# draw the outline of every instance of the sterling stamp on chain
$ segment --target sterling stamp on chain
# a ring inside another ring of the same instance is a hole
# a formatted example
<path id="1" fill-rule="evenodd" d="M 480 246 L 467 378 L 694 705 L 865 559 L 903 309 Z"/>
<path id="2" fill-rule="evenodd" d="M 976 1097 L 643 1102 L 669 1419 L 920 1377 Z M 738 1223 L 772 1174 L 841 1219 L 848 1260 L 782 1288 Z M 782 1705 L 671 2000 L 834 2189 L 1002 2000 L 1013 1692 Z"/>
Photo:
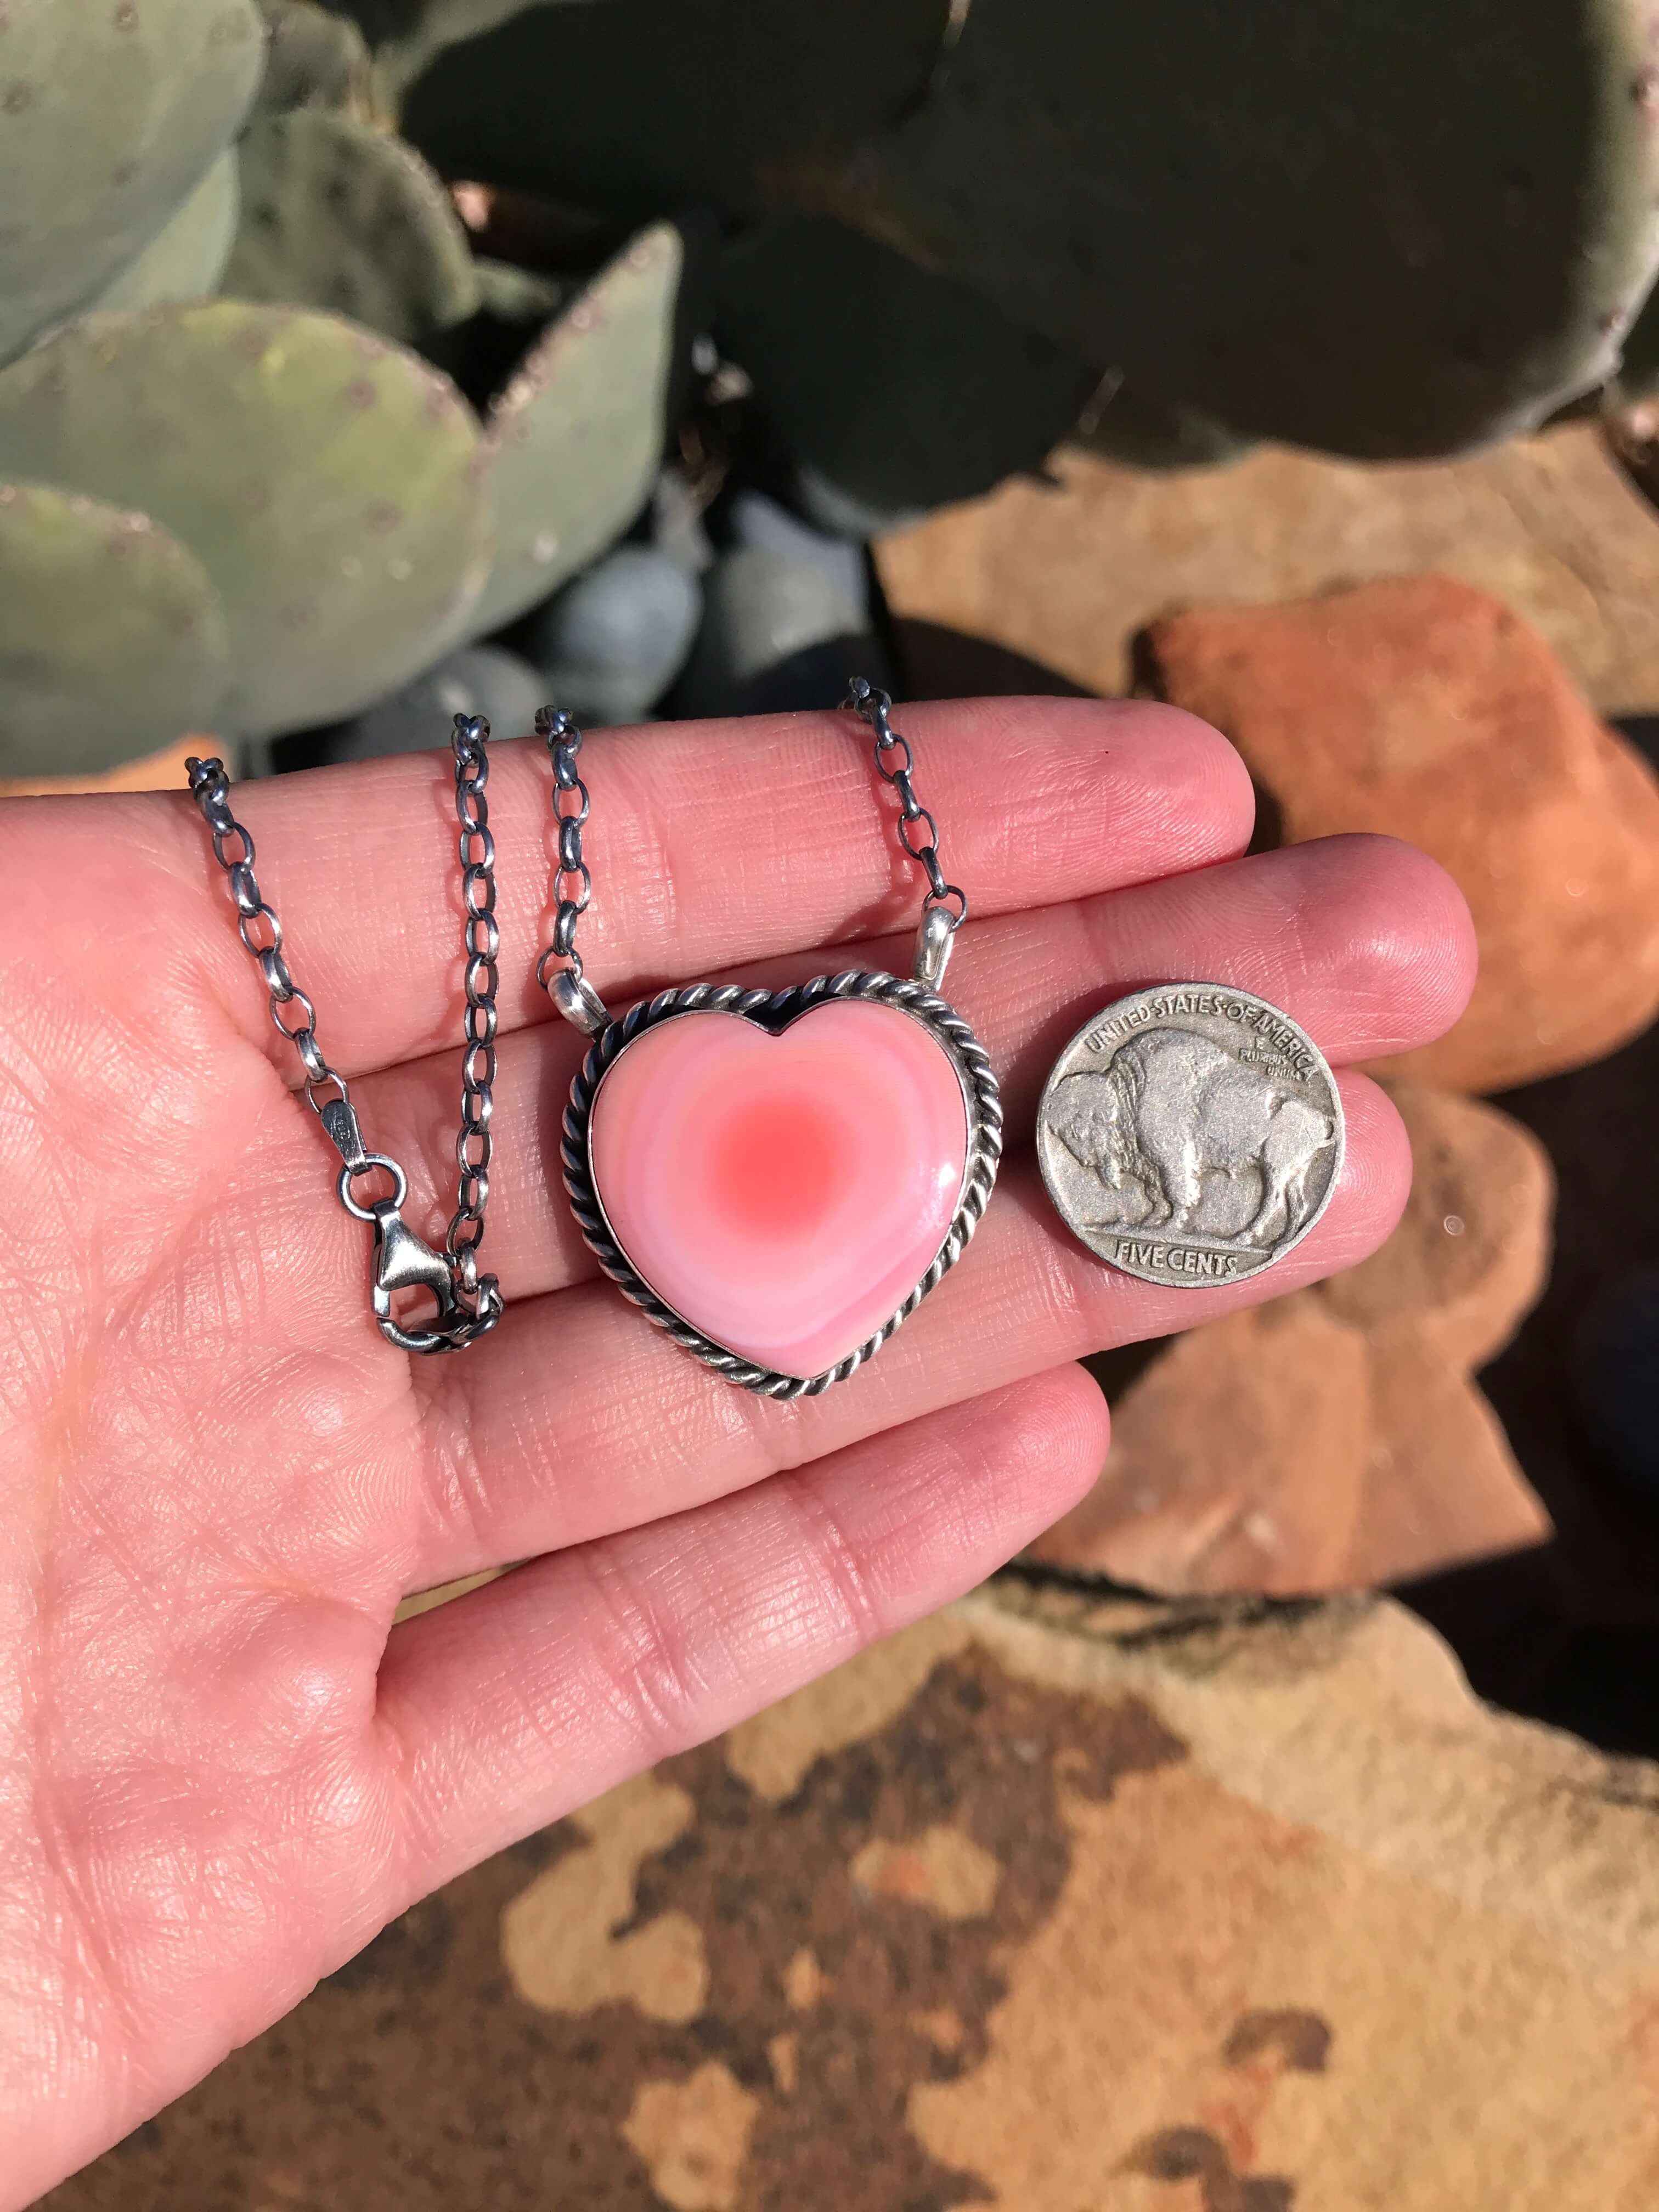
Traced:
<path id="1" fill-rule="evenodd" d="M 777 992 L 702 982 L 665 992 L 614 1021 L 584 977 L 573 939 L 591 888 L 580 844 L 589 800 L 574 764 L 582 738 L 568 716 L 546 709 L 538 720 L 553 761 L 559 859 L 555 936 L 538 970 L 562 1013 L 595 1040 L 573 1085 L 560 1149 L 566 1187 L 579 1228 L 607 1274 L 659 1327 L 733 1383 L 781 1399 L 819 1393 L 872 1357 L 961 1255 L 989 1200 L 1002 1147 L 999 1090 L 984 1051 L 964 1019 L 938 994 L 966 898 L 941 872 L 935 823 L 912 789 L 910 747 L 888 724 L 890 701 L 860 680 L 848 702 L 873 730 L 877 767 L 900 797 L 899 840 L 929 879 L 911 978 L 850 969 Z"/>
<path id="2" fill-rule="evenodd" d="M 1049 1076 L 1038 1108 L 1037 1146 L 1041 1170 L 1054 1206 L 1085 1246 L 1116 1267 L 1148 1281 L 1203 1286 L 1252 1277 L 1281 1260 L 1316 1224 L 1334 1192 L 1343 1163 L 1344 1125 L 1340 1095 L 1327 1061 L 1302 1030 L 1279 1010 L 1249 991 L 1199 982 L 1163 985 L 1120 1000 L 1093 1016 L 1062 1053 Z"/>

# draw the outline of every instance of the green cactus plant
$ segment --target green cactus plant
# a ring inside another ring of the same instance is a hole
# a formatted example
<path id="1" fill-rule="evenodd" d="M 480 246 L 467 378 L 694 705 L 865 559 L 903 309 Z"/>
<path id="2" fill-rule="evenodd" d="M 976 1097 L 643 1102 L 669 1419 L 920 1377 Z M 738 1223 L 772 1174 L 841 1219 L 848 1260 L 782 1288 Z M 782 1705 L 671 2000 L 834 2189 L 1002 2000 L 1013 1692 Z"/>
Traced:
<path id="1" fill-rule="evenodd" d="M 319 107 L 257 117 L 240 144 L 241 218 L 223 280 L 226 293 L 252 300 L 296 303 L 329 309 L 402 342 L 416 343 L 474 314 L 482 296 L 466 235 L 447 192 L 417 154 L 396 138 L 349 115 Z"/>
<path id="2" fill-rule="evenodd" d="M 489 565 L 490 529 L 477 420 L 447 380 L 412 355 L 331 316 L 225 300 L 131 315 L 97 315 L 70 325 L 0 373 L 0 477 L 24 475 L 151 516 L 199 559 L 223 600 L 231 655 L 231 679 L 217 710 L 221 726 L 246 734 L 274 732 L 348 714 L 388 690 L 458 636 Z"/>
<path id="3" fill-rule="evenodd" d="M 1241 437 L 1214 419 L 1164 399 L 1160 395 L 1127 383 L 1118 372 L 1104 380 L 1072 433 L 1071 441 L 1105 459 L 1144 470 L 1158 471 L 1227 465 L 1251 450 L 1254 441 Z"/>
<path id="4" fill-rule="evenodd" d="M 209 724 L 226 682 L 229 647 L 219 595 L 198 559 L 152 520 L 53 486 L 0 483 L 0 774 L 94 774 Z"/>
<path id="5" fill-rule="evenodd" d="M 392 42 L 377 59 L 401 98 L 400 128 L 442 173 L 605 209 L 638 222 L 677 214 L 692 199 L 744 209 L 763 204 L 772 167 L 852 144 L 867 129 L 900 115 L 924 90 L 950 24 L 950 0 L 838 0 L 832 7 L 793 0 L 587 0 L 587 4 L 521 5 L 484 34 L 444 45 L 412 78 L 407 70 L 417 50 Z M 421 11 L 424 23 L 475 13 L 478 0 L 444 0 Z"/>
<path id="6" fill-rule="evenodd" d="M 356 23 L 312 0 L 257 0 L 268 27 L 267 59 L 256 103 L 261 112 L 281 112 L 304 107 L 347 110 L 367 116 L 372 103 L 372 69 L 368 46 Z"/>
<path id="7" fill-rule="evenodd" d="M 975 0 L 942 80 L 915 115 L 864 144 L 834 175 L 799 164 L 793 185 L 981 291 L 1009 314 L 1086 358 L 1121 363 L 1128 376 L 1248 433 L 1364 456 L 1437 453 L 1528 428 L 1611 373 L 1625 328 L 1655 274 L 1659 92 L 1646 0 L 1443 0 L 1433 8 L 1176 0 L 1103 9 L 1091 0 Z"/>
<path id="8" fill-rule="evenodd" d="M 239 127 L 254 94 L 263 64 L 263 23 L 250 0 L 114 0 L 93 9 L 83 0 L 32 0 L 0 20 L 0 362 L 12 358 L 44 331 L 98 295 L 143 252 L 195 188 Z"/>
<path id="9" fill-rule="evenodd" d="M 218 289 L 234 240 L 240 211 L 239 167 L 235 149 L 228 149 L 216 158 L 194 189 L 150 244 L 116 276 L 85 312 L 137 309 L 210 297 Z"/>
<path id="10" fill-rule="evenodd" d="M 471 617 L 472 635 L 483 635 L 531 608 L 614 541 L 647 499 L 661 460 L 665 435 L 664 407 L 672 357 L 676 296 L 683 258 L 679 234 L 665 224 L 641 234 L 548 329 L 486 416 L 485 443 L 495 532 L 495 566 Z"/>
<path id="11" fill-rule="evenodd" d="M 550 276 L 483 255 L 475 258 L 474 267 L 480 293 L 480 307 L 496 319 L 506 324 L 545 325 L 559 311 L 574 288 Z"/>
<path id="12" fill-rule="evenodd" d="M 923 270 L 890 249 L 827 219 L 780 216 L 758 224 L 724 254 L 715 280 L 715 331 L 723 352 L 750 374 L 765 410 L 793 452 L 843 490 L 878 510 L 921 510 L 986 491 L 1011 472 L 1035 468 L 1073 426 L 1101 380 L 1099 371 L 1004 317 L 969 289 Z"/>
<path id="13" fill-rule="evenodd" d="M 413 80 L 444 48 L 492 31 L 530 5 L 556 5 L 559 0 L 344 0 L 351 15 L 375 42 L 377 70 L 382 84 L 393 94 Z"/>
<path id="14" fill-rule="evenodd" d="M 125 732 L 133 746 L 215 690 L 223 731 L 268 734 L 349 714 L 401 685 L 453 642 L 515 620 L 611 544 L 643 507 L 667 447 L 692 333 L 709 330 L 755 386 L 740 422 L 723 386 L 694 424 L 718 473 L 788 459 L 797 501 L 842 535 L 985 489 L 1066 437 L 1143 468 L 1214 465 L 1266 434 L 1362 455 L 1444 452 L 1531 424 L 1618 368 L 1626 397 L 1659 387 L 1659 306 L 1636 313 L 1659 259 L 1659 84 L 1644 0 L 1444 0 L 1434 9 L 1161 0 L 1105 9 L 1076 0 L 33 0 L 0 3 L 0 465 L 10 495 L 3 558 L 19 576 L 0 673 L 0 726 L 29 745 L 73 744 L 76 718 L 106 728 L 115 664 L 58 601 L 108 558 L 143 698 Z M 404 130 L 441 172 L 502 188 L 483 236 L 536 266 L 477 258 L 439 176 L 386 127 L 387 94 L 402 91 Z M 700 241 L 695 297 L 682 300 L 678 212 Z M 392 338 L 454 369 L 484 424 L 448 382 Z"/>

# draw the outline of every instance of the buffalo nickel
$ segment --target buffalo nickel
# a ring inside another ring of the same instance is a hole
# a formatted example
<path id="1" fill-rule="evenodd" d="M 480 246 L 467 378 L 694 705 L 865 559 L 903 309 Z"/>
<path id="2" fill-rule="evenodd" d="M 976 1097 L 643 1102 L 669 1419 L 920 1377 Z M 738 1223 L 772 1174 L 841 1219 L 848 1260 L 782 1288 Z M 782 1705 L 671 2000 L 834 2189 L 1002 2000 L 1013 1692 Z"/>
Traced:
<path id="1" fill-rule="evenodd" d="M 1208 983 L 1176 983 L 1139 991 L 1097 1012 L 1059 1056 L 1038 1107 L 1037 1147 L 1043 1178 L 1056 1209 L 1085 1245 L 1120 1269 L 1152 1282 L 1203 1286 L 1255 1275 L 1283 1257 L 1310 1231 L 1327 1206 L 1342 1167 L 1345 1121 L 1330 1067 L 1303 1030 L 1278 1009 L 1249 992 Z"/>

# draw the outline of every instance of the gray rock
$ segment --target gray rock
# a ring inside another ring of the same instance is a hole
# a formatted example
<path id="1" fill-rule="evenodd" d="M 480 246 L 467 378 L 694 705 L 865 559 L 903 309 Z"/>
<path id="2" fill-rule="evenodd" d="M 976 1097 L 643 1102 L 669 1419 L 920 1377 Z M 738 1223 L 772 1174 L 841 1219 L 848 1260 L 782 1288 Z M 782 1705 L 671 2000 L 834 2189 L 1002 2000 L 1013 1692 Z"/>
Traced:
<path id="1" fill-rule="evenodd" d="M 542 677 L 526 661 L 501 647 L 480 645 L 459 648 L 359 716 L 329 729 L 301 733 L 272 742 L 270 764 L 276 771 L 368 759 L 447 744 L 455 714 L 486 715 L 497 740 L 530 734 L 535 713 L 546 696 Z"/>
<path id="2" fill-rule="evenodd" d="M 547 697 L 571 711 L 584 726 L 611 726 L 645 720 L 678 672 L 692 645 L 702 610 L 702 592 L 696 576 L 671 554 L 653 547 L 624 544 L 573 580 L 532 619 L 525 634 L 526 648 L 539 666 Z"/>
<path id="3" fill-rule="evenodd" d="M 860 543 L 911 526 L 921 520 L 927 510 L 922 507 L 878 507 L 836 483 L 810 463 L 803 460 L 795 465 L 793 495 L 807 519 L 819 530 L 836 537 Z"/>
<path id="4" fill-rule="evenodd" d="M 699 717 L 834 704 L 855 671 L 881 682 L 879 650 L 871 635 L 864 554 L 856 545 L 822 537 L 770 500 L 745 492 L 733 501 L 729 519 L 732 543 L 704 579 L 705 613 L 696 645 L 674 701 L 678 712 Z"/>

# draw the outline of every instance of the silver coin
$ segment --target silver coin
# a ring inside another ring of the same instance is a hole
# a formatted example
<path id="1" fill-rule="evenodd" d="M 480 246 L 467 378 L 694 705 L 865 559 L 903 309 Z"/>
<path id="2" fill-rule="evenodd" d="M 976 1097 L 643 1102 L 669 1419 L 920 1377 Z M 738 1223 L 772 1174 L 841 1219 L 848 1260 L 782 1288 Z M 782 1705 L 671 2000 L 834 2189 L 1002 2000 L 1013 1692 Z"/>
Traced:
<path id="1" fill-rule="evenodd" d="M 1281 1259 L 1314 1227 L 1329 1201 L 1342 1166 L 1346 1131 L 1339 1092 L 1327 1061 L 1297 1024 L 1255 994 L 1222 985 L 1194 982 L 1164 985 L 1122 998 L 1094 1015 L 1058 1058 L 1037 1109 L 1037 1152 L 1048 1194 L 1065 1222 L 1090 1249 L 1120 1269 L 1151 1282 L 1205 1286 L 1255 1275 Z"/>

